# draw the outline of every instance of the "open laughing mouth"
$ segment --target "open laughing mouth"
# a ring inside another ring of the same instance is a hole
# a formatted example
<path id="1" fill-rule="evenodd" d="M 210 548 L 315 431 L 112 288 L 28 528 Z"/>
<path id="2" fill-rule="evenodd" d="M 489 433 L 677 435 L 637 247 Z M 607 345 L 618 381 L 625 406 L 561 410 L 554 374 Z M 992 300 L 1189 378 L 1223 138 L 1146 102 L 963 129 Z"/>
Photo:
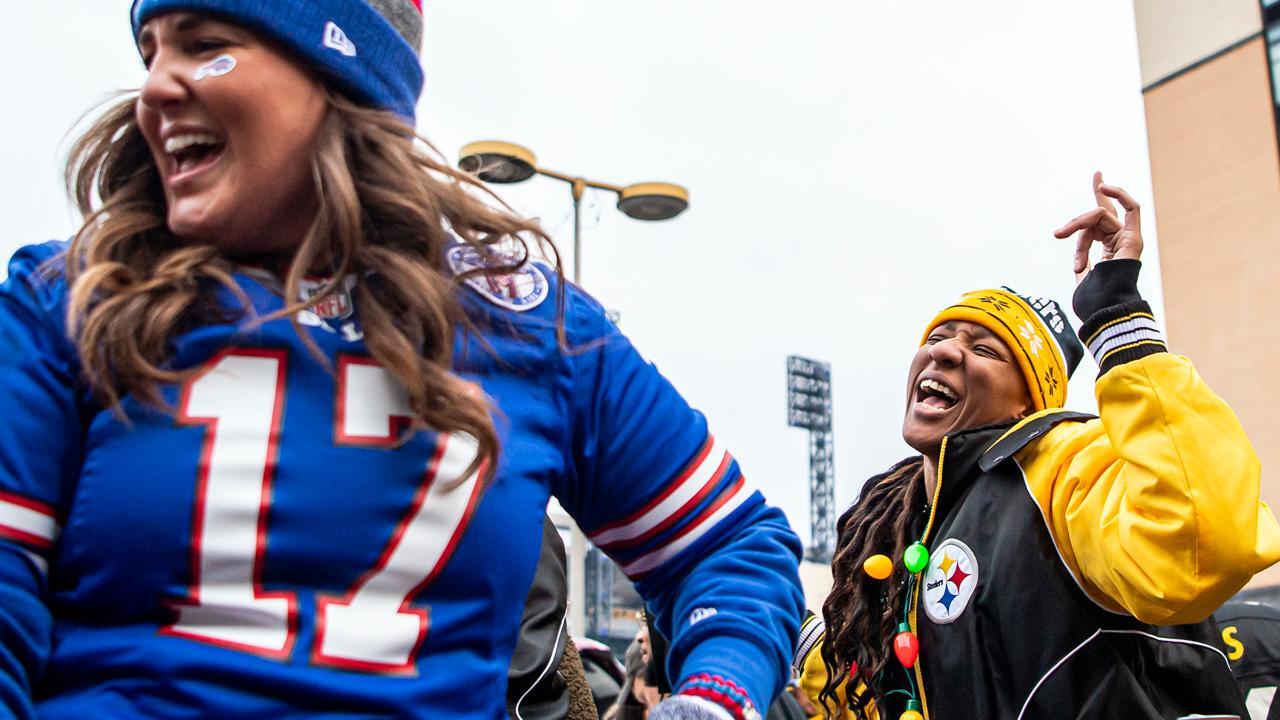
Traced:
<path id="1" fill-rule="evenodd" d="M 927 378 L 919 381 L 916 388 L 915 397 L 916 408 L 926 415 L 941 415 L 953 409 L 958 404 L 958 393 L 950 387 L 935 379 Z"/>
<path id="2" fill-rule="evenodd" d="M 225 142 L 217 136 L 209 133 L 186 133 L 172 136 L 164 141 L 164 150 L 169 161 L 169 180 L 171 184 L 192 178 L 201 171 L 207 169 L 221 158 L 225 150 Z"/>

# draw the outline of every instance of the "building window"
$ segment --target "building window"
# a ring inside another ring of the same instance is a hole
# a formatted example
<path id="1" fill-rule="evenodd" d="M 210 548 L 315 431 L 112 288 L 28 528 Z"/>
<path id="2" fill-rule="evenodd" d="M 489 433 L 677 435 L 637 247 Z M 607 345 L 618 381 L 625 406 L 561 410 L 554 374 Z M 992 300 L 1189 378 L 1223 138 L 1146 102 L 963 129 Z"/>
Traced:
<path id="1" fill-rule="evenodd" d="M 1278 120 L 1280 117 L 1280 0 L 1262 0 L 1263 20 L 1270 66 L 1270 74 L 1273 86 L 1273 102 L 1277 107 Z"/>

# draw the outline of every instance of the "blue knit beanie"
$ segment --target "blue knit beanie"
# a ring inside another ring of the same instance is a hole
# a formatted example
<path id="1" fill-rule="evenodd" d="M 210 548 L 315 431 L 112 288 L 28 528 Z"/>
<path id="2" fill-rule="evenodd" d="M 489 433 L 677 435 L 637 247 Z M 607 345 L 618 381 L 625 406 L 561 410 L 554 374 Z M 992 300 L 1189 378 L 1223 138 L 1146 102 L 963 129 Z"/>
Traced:
<path id="1" fill-rule="evenodd" d="M 135 0 L 131 14 L 135 41 L 145 22 L 163 13 L 178 11 L 206 13 L 227 19 L 282 44 L 355 101 L 394 112 L 413 125 L 416 105 L 424 82 L 418 54 L 422 32 L 421 0 Z"/>

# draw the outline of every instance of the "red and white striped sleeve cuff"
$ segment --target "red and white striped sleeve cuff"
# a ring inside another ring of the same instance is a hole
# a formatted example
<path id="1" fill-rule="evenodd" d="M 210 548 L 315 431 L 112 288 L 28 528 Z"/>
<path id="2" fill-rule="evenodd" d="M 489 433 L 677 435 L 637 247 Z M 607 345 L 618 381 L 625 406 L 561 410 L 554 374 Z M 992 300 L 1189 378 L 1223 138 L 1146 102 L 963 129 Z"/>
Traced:
<path id="1" fill-rule="evenodd" d="M 57 540 L 61 530 L 61 525 L 53 508 L 44 503 L 10 493 L 0 492 L 0 537 L 17 543 L 26 549 L 43 555 L 48 553 L 53 547 Z"/>
<path id="2" fill-rule="evenodd" d="M 761 720 L 762 716 L 753 705 L 746 690 L 733 681 L 723 677 L 706 673 L 700 673 L 689 678 L 682 683 L 675 697 L 686 696 L 708 700 L 724 710 L 735 720 Z"/>

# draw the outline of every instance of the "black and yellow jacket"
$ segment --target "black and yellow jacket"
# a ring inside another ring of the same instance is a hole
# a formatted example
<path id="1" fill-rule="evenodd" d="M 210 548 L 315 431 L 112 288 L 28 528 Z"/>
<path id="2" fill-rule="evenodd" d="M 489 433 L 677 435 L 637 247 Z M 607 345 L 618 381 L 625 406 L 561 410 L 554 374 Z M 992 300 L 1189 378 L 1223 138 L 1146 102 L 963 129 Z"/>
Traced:
<path id="1" fill-rule="evenodd" d="M 1246 715 L 1209 615 L 1259 571 L 1280 559 L 1280 526 L 1259 496 L 1260 465 L 1232 409 L 1206 386 L 1188 359 L 1170 354 L 1155 336 L 1149 308 L 1136 294 L 1137 261 L 1102 262 L 1076 294 L 1077 313 L 1088 317 L 1079 334 L 1100 362 L 1096 391 L 1100 418 L 1059 410 L 1042 411 L 1011 426 L 979 428 L 946 437 L 937 468 L 937 487 L 924 533 L 931 559 L 918 581 L 909 614 L 921 647 L 914 672 L 927 718 L 950 720 L 981 718 L 1080 718 L 1173 719 L 1197 713 Z M 813 618 L 804 628 L 796 666 L 813 701 L 827 679 L 819 651 L 821 621 Z M 885 707 L 885 720 L 897 720 L 897 708 Z"/>

